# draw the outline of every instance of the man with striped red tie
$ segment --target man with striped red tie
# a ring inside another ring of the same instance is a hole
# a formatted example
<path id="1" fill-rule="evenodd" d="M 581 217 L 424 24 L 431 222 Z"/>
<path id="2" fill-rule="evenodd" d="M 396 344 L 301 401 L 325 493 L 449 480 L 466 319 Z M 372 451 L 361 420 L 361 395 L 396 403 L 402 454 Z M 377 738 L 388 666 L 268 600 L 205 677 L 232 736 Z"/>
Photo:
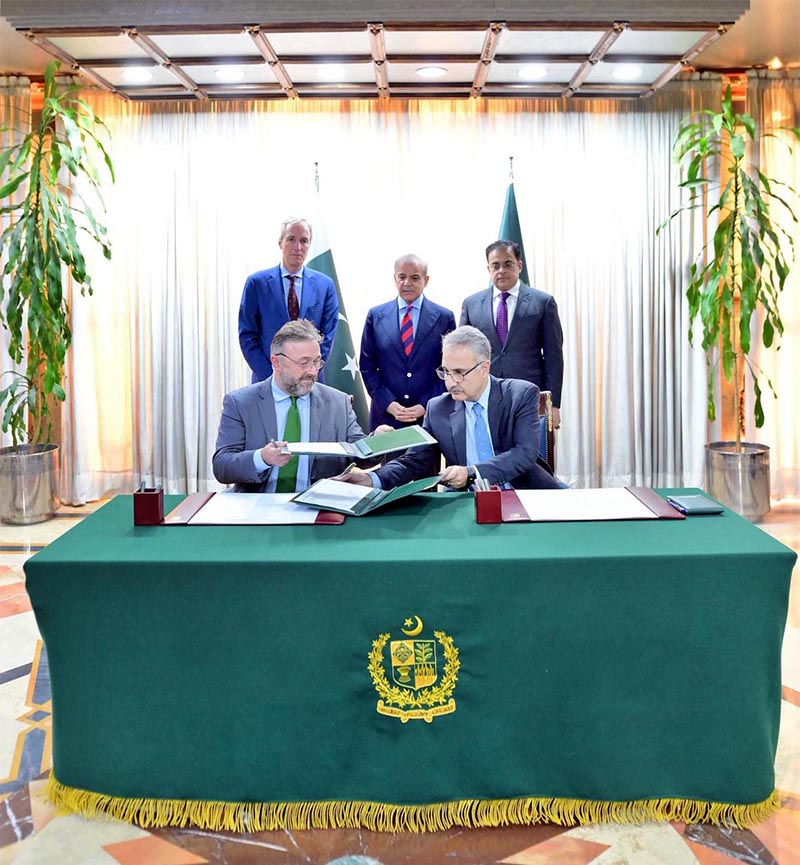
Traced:
<path id="1" fill-rule="evenodd" d="M 369 310 L 361 339 L 360 370 L 371 399 L 370 430 L 374 431 L 380 425 L 387 424 L 395 428 L 421 423 L 428 400 L 444 392 L 443 382 L 437 377 L 436 369 L 441 363 L 442 336 L 455 329 L 455 318 L 453 312 L 428 300 L 423 294 L 429 280 L 427 264 L 418 255 L 406 254 L 397 259 L 394 266 L 394 279 L 398 294 L 396 299 Z"/>

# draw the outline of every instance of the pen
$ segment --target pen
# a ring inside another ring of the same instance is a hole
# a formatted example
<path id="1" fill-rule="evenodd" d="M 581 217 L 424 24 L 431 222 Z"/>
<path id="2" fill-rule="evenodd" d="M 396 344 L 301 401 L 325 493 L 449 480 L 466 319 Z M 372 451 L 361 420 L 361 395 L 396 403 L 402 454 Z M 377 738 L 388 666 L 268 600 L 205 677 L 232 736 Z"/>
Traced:
<path id="1" fill-rule="evenodd" d="M 342 473 L 343 474 L 349 474 L 352 470 L 356 468 L 356 464 L 355 462 L 351 462 Z"/>

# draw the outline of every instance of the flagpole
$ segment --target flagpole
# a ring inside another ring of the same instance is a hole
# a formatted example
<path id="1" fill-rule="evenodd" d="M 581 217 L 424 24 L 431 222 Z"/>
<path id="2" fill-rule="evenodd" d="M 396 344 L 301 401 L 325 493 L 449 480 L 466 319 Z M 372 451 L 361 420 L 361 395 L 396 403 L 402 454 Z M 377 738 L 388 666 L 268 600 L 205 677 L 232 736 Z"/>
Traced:
<path id="1" fill-rule="evenodd" d="M 510 155 L 509 160 L 509 174 L 510 182 L 512 183 L 514 182 L 514 178 L 513 163 L 514 157 Z"/>

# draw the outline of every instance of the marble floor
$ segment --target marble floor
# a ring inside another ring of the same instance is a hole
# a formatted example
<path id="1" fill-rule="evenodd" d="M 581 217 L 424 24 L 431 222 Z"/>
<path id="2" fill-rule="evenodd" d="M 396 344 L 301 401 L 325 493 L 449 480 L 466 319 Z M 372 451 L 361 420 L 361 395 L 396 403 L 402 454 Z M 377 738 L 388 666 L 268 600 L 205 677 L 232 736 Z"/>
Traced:
<path id="1" fill-rule="evenodd" d="M 111 820 L 91 820 L 55 813 L 44 794 L 51 763 L 50 687 L 47 659 L 24 586 L 23 562 L 98 505 L 62 509 L 55 520 L 29 528 L 0 526 L 0 865 L 212 865 L 334 865 L 436 865 L 454 862 L 476 865 L 485 863 L 587 865 L 800 865 L 800 566 L 795 568 L 783 653 L 783 692 L 781 730 L 776 764 L 776 785 L 782 796 L 782 809 L 751 830 L 724 830 L 711 826 L 664 823 L 639 826 L 593 825 L 570 829 L 549 825 L 477 830 L 453 830 L 423 835 L 395 835 L 352 830 L 256 833 L 243 835 L 185 829 L 149 831 Z M 794 549 L 800 552 L 800 505 L 783 504 L 774 508 L 761 528 Z"/>

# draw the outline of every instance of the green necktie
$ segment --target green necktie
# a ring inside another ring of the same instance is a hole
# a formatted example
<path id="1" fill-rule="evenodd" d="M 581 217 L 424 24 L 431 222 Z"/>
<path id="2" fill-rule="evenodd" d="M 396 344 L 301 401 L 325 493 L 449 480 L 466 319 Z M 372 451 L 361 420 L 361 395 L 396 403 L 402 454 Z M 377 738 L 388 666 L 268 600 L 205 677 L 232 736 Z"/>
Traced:
<path id="1" fill-rule="evenodd" d="M 299 457 L 293 456 L 287 464 L 280 468 L 277 481 L 276 492 L 280 493 L 295 492 L 296 486 Z M 297 406 L 297 397 L 291 396 L 291 405 L 287 415 L 283 438 L 286 442 L 296 442 L 301 440 L 301 426 L 299 410 Z"/>

